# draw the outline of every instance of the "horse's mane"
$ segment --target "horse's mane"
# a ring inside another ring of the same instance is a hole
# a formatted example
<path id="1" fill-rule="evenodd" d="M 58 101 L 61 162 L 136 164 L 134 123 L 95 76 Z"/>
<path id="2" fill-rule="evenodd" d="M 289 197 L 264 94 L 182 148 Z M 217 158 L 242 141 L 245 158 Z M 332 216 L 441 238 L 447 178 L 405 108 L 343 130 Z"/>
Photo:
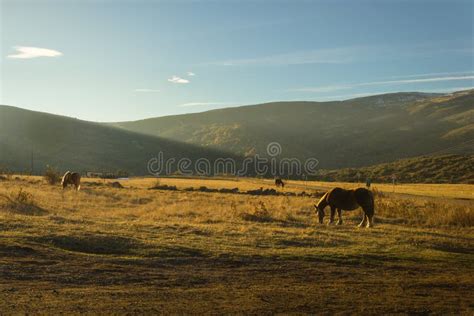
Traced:
<path id="1" fill-rule="evenodd" d="M 61 184 L 65 184 L 64 183 L 66 180 L 71 174 L 71 173 L 72 172 L 68 171 L 63 175 L 62 179 Z"/>
<path id="2" fill-rule="evenodd" d="M 323 205 L 323 208 L 327 206 L 327 202 L 326 199 L 329 193 L 329 191 L 325 193 L 321 198 L 316 205 L 319 209 L 321 205 L 322 207 Z"/>

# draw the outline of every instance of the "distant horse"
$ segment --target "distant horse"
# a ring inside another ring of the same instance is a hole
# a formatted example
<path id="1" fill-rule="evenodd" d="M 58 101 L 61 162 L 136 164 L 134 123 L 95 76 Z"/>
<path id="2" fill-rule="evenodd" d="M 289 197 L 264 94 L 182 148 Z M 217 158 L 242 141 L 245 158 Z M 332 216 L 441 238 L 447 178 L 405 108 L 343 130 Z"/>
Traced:
<path id="1" fill-rule="evenodd" d="M 276 178 L 275 180 L 275 184 L 278 188 L 279 187 L 281 186 L 283 189 L 285 184 L 281 178 Z"/>
<path id="2" fill-rule="evenodd" d="M 69 184 L 74 185 L 76 190 L 79 191 L 80 189 L 80 185 L 81 177 L 79 173 L 67 171 L 63 176 L 61 184 L 64 190 Z"/>
<path id="3" fill-rule="evenodd" d="M 325 207 L 329 205 L 331 209 L 331 215 L 328 224 L 332 224 L 334 221 L 335 212 L 337 209 L 338 217 L 337 225 L 342 225 L 342 216 L 341 214 L 342 210 L 351 211 L 361 207 L 364 213 L 362 222 L 359 225 L 359 227 L 373 227 L 374 205 L 374 200 L 372 192 L 364 188 L 359 188 L 352 190 L 347 190 L 340 188 L 334 188 L 324 194 L 317 204 L 314 205 L 318 214 L 320 224 L 322 224 L 325 215 L 324 211 Z"/>

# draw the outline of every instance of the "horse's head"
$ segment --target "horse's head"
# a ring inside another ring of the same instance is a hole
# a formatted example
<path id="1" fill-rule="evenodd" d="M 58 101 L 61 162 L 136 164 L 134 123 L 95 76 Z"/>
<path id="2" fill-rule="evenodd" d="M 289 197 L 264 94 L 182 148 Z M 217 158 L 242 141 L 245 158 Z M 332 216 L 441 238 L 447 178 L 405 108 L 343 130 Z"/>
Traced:
<path id="1" fill-rule="evenodd" d="M 314 205 L 314 206 L 318 215 L 318 219 L 320 224 L 324 223 L 323 222 L 323 221 L 325 214 L 324 209 L 319 207 L 315 204 Z"/>

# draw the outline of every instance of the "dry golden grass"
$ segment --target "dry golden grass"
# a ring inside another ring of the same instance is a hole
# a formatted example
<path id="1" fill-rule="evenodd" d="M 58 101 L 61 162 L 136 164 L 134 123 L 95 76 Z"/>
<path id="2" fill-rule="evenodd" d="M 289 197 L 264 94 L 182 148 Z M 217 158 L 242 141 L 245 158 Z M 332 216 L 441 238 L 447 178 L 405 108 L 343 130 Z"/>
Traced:
<path id="1" fill-rule="evenodd" d="M 176 186 L 178 191 L 148 190 L 156 184 L 156 179 L 134 179 L 120 182 L 125 188 L 113 188 L 110 180 L 85 179 L 81 191 L 64 190 L 33 177 L 14 178 L 9 181 L 0 181 L 0 310 L 5 314 L 33 313 L 37 314 L 74 313 L 113 314 L 186 313 L 319 313 L 396 314 L 403 313 L 470 314 L 474 309 L 473 250 L 474 230 L 473 226 L 472 201 L 400 196 L 395 196 L 383 191 L 377 192 L 375 229 L 356 229 L 361 217 L 360 211 L 343 212 L 344 222 L 342 226 L 319 225 L 313 210 L 314 198 L 299 196 L 262 196 L 184 191 L 188 187 L 239 188 L 239 192 L 274 186 L 271 181 L 252 179 L 238 180 L 160 179 L 160 185 Z M 311 186 L 292 181 L 282 192 L 313 192 L 333 184 L 318 183 Z M 444 192 L 451 192 L 449 185 L 436 187 Z M 42 212 L 30 212 L 33 206 Z"/>
<path id="2" fill-rule="evenodd" d="M 474 185 L 470 184 L 398 184 L 394 185 L 385 183 L 373 183 L 372 186 L 383 192 L 391 193 L 404 194 L 419 196 L 427 196 L 441 198 L 452 198 L 469 199 L 474 200 Z M 347 188 L 352 188 L 358 186 L 365 186 L 365 184 L 338 182 L 325 182 L 310 181 L 304 182 L 308 188 L 328 188 L 336 186 Z M 291 181 L 291 183 L 297 185 L 303 182 L 300 181 Z"/>

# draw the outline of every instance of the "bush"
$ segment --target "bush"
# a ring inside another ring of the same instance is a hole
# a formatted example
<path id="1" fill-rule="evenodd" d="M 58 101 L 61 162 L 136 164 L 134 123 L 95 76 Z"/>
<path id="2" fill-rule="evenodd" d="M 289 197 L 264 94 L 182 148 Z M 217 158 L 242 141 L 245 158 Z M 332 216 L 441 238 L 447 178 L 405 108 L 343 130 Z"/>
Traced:
<path id="1" fill-rule="evenodd" d="M 176 191 L 179 189 L 175 186 L 174 186 L 163 184 L 162 186 L 160 179 L 156 179 L 156 180 L 153 185 L 148 189 L 151 190 L 165 190 Z"/>
<path id="2" fill-rule="evenodd" d="M 11 180 L 12 176 L 12 172 L 6 167 L 2 166 L 0 166 L 0 180 Z"/>
<path id="3" fill-rule="evenodd" d="M 19 192 L 15 195 L 12 195 L 12 200 L 15 204 L 22 205 L 31 204 L 35 204 L 32 194 L 29 193 L 22 190 L 24 189 L 20 188 Z"/>
<path id="4" fill-rule="evenodd" d="M 54 185 L 60 182 L 61 178 L 60 173 L 55 169 L 53 167 L 47 166 L 44 176 L 45 181 L 49 184 L 52 185 Z"/>

